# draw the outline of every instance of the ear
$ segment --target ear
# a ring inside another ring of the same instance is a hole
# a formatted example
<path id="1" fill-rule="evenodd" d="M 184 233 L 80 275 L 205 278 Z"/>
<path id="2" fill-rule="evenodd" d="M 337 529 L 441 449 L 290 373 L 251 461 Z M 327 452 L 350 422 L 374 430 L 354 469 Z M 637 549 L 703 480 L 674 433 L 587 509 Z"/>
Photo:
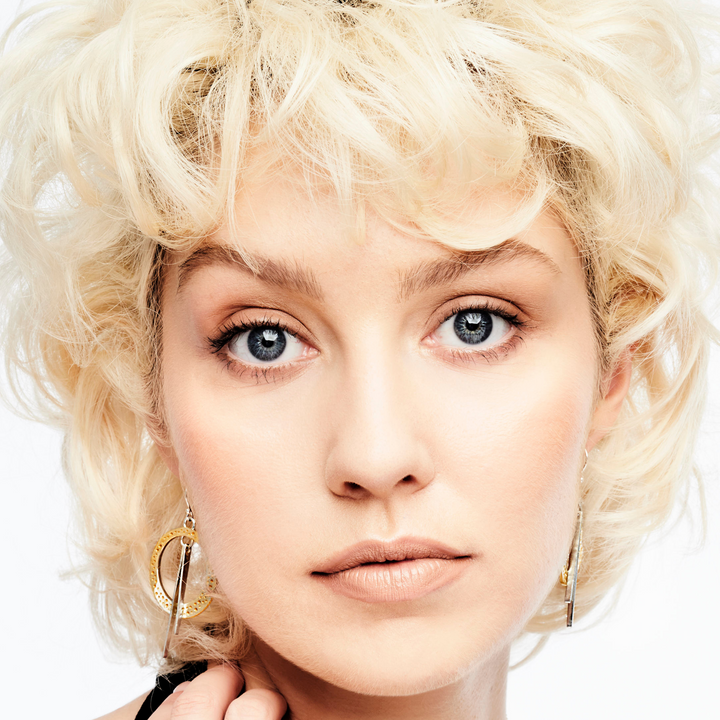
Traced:
<path id="1" fill-rule="evenodd" d="M 179 478 L 179 462 L 171 442 L 168 437 L 168 433 L 158 418 L 153 418 L 146 421 L 146 427 L 156 449 L 170 471 L 175 477 Z"/>
<path id="2" fill-rule="evenodd" d="M 614 364 L 603 376 L 601 386 L 603 390 L 601 397 L 596 405 L 590 426 L 586 448 L 589 452 L 607 433 L 615 424 L 629 389 L 632 373 L 632 359 L 635 347 L 627 347 Z"/>
<path id="3" fill-rule="evenodd" d="M 170 471 L 176 478 L 180 478 L 179 469 L 179 464 L 178 459 L 171 445 L 154 440 L 154 443 L 158 452 Z"/>

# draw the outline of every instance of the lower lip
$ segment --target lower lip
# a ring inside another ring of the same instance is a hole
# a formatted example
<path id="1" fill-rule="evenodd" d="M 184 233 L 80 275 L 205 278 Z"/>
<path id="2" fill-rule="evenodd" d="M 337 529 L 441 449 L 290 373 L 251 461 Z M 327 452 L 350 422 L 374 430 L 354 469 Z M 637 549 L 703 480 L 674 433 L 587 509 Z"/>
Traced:
<path id="1" fill-rule="evenodd" d="M 316 574 L 312 576 L 330 587 L 335 592 L 346 597 L 369 603 L 401 602 L 419 599 L 455 581 L 465 569 L 469 558 L 444 559 L 436 558 L 423 558 L 396 562 L 365 564 L 340 572 L 328 574 Z"/>

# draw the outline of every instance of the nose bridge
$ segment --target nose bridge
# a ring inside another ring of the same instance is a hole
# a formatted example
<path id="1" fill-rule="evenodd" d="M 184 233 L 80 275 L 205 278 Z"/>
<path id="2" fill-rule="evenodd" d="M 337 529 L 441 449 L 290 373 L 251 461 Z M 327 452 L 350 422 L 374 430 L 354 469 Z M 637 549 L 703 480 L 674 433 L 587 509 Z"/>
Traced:
<path id="1" fill-rule="evenodd" d="M 357 346 L 349 353 L 337 378 L 334 408 L 335 431 L 328 456 L 327 471 L 328 486 L 336 495 L 358 497 L 372 496 L 386 498 L 397 491 L 411 492 L 424 487 L 432 479 L 432 464 L 419 434 L 421 415 L 411 374 L 401 352 L 390 339 L 367 338 L 362 347 Z"/>

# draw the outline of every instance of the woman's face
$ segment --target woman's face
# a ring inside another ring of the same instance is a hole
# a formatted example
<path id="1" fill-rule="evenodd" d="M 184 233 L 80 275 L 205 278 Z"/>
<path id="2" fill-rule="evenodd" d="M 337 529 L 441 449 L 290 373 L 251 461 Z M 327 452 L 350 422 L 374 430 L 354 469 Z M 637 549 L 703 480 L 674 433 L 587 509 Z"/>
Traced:
<path id="1" fill-rule="evenodd" d="M 508 647 L 556 583 L 572 539 L 584 453 L 612 421 L 623 392 L 611 389 L 606 399 L 596 402 L 597 352 L 581 263 L 570 237 L 551 213 L 543 214 L 516 242 L 461 256 L 436 243 L 402 234 L 368 211 L 365 241 L 352 240 L 336 201 L 277 177 L 249 186 L 238 199 L 239 225 L 234 233 L 223 227 L 196 253 L 178 256 L 166 276 L 163 297 L 163 397 L 171 448 L 163 450 L 170 466 L 188 489 L 204 551 L 232 608 L 256 634 L 259 653 L 268 666 L 347 690 L 376 695 L 406 695 L 438 688 L 507 660 Z M 467 209 L 481 228 L 488 215 L 511 206 L 513 195 L 494 192 Z M 239 247 L 259 260 L 257 274 L 242 263 Z"/>

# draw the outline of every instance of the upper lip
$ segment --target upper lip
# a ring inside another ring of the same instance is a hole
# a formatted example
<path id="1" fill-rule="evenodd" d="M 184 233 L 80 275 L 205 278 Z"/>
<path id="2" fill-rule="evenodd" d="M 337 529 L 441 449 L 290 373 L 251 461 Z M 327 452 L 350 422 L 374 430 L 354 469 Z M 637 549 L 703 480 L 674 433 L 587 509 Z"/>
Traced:
<path id="1" fill-rule="evenodd" d="M 330 574 L 340 572 L 366 563 L 395 562 L 427 558 L 452 559 L 469 557 L 469 553 L 465 553 L 442 543 L 429 539 L 413 537 L 407 537 L 390 541 L 368 540 L 358 543 L 335 554 L 312 572 L 320 574 Z"/>

